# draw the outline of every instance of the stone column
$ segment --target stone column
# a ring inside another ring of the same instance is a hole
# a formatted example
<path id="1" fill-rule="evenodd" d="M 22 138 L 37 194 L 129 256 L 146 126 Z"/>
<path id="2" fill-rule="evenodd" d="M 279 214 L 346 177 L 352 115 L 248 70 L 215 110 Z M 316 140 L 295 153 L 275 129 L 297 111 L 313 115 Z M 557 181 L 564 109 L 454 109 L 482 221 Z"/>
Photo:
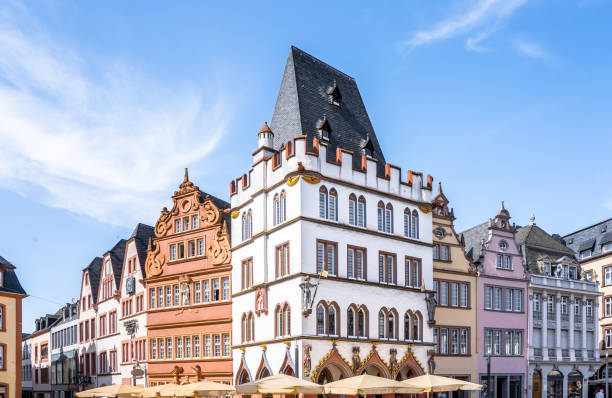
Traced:
<path id="1" fill-rule="evenodd" d="M 571 294 L 569 300 L 569 344 L 568 346 L 571 360 L 573 361 L 575 360 L 574 333 L 574 316 L 575 298 L 573 294 Z"/>
<path id="2" fill-rule="evenodd" d="M 561 336 L 561 320 L 560 307 L 561 295 L 559 291 L 556 294 L 556 325 L 555 329 L 556 341 L 555 345 L 557 356 L 557 360 L 560 361 L 561 359 L 561 344 L 560 340 Z"/>
<path id="3" fill-rule="evenodd" d="M 542 294 L 542 337 L 541 341 L 543 361 L 548 361 L 548 343 L 547 339 L 548 335 L 548 296 L 544 291 Z"/>

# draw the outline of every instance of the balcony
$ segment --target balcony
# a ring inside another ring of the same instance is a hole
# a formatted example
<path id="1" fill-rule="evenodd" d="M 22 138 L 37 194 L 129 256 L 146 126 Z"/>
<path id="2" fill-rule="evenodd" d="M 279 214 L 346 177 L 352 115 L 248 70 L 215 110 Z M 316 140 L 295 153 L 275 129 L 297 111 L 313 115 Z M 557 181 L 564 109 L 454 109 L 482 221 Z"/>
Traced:
<path id="1" fill-rule="evenodd" d="M 540 348 L 534 348 L 534 358 L 537 360 L 542 360 L 543 358 L 542 349 Z"/>
<path id="2" fill-rule="evenodd" d="M 597 283 L 581 280 L 574 280 L 562 278 L 542 275 L 531 276 L 531 281 L 532 285 L 538 285 L 550 287 L 556 287 L 566 289 L 572 289 L 592 292 L 596 293 L 598 290 Z"/>

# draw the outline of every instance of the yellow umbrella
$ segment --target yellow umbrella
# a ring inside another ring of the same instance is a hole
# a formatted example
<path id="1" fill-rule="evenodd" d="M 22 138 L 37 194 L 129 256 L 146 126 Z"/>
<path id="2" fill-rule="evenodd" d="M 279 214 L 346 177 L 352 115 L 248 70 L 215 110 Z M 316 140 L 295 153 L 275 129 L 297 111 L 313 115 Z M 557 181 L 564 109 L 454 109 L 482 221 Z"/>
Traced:
<path id="1" fill-rule="evenodd" d="M 442 392 L 462 390 L 481 390 L 483 385 L 472 383 L 457 379 L 429 374 L 407 379 L 401 382 L 411 386 L 420 388 L 429 395 L 430 392 Z"/>
<path id="2" fill-rule="evenodd" d="M 150 398 L 161 397 L 160 392 L 166 389 L 170 389 L 180 387 L 179 385 L 172 383 L 164 384 L 146 388 L 132 394 L 133 396 L 146 398 Z"/>
<path id="3" fill-rule="evenodd" d="M 309 381 L 300 379 L 296 377 L 283 374 L 278 374 L 236 386 L 236 393 L 241 394 L 297 394 L 301 393 L 308 394 L 319 394 L 323 393 L 323 386 Z"/>
<path id="4" fill-rule="evenodd" d="M 205 380 L 203 381 L 181 385 L 173 389 L 165 389 L 160 392 L 160 396 L 165 397 L 184 397 L 207 396 L 217 396 L 230 394 L 234 394 L 236 390 L 233 386 L 221 383 Z"/>
<path id="5" fill-rule="evenodd" d="M 142 390 L 142 388 L 129 385 L 117 384 L 110 384 L 112 385 L 91 389 L 76 393 L 75 395 L 80 398 L 112 397 L 125 397 L 129 396 L 134 393 L 138 392 Z"/>
<path id="6" fill-rule="evenodd" d="M 420 393 L 424 391 L 423 388 L 408 385 L 401 382 L 390 379 L 365 374 L 359 376 L 343 379 L 326 384 L 323 386 L 326 394 L 364 395 L 369 394 L 399 394 Z"/>

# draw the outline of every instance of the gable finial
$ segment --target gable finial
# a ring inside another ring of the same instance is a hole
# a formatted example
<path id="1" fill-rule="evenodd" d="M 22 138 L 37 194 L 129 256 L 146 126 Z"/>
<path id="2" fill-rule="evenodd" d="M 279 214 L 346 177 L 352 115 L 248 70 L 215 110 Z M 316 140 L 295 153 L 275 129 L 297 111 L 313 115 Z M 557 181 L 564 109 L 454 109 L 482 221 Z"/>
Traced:
<path id="1" fill-rule="evenodd" d="M 185 171 L 184 178 L 184 182 L 188 182 L 189 180 L 188 173 L 188 169 L 186 166 Z"/>
<path id="2" fill-rule="evenodd" d="M 501 206 L 500 211 L 505 210 L 504 203 L 503 199 L 501 202 Z"/>
<path id="3" fill-rule="evenodd" d="M 441 181 L 439 181 L 438 184 L 438 194 L 442 194 L 443 193 L 442 188 Z"/>
<path id="4" fill-rule="evenodd" d="M 532 211 L 530 218 L 529 217 L 530 223 L 530 225 L 535 225 L 535 216 L 533 212 Z"/>

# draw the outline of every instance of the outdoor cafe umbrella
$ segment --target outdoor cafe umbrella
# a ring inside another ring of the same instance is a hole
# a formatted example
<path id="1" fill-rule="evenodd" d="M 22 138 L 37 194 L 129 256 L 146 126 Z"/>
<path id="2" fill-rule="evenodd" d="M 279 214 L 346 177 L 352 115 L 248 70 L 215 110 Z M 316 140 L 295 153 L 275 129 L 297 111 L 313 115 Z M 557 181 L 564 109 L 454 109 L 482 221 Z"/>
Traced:
<path id="1" fill-rule="evenodd" d="M 420 388 L 429 395 L 430 392 L 442 392 L 462 390 L 481 390 L 483 385 L 467 382 L 462 380 L 428 374 L 408 379 L 402 381 L 401 383 Z"/>
<path id="2" fill-rule="evenodd" d="M 364 395 L 371 394 L 399 394 L 420 393 L 424 391 L 423 388 L 413 386 L 397 381 L 390 379 L 365 374 L 358 376 L 352 377 L 325 384 L 323 387 L 326 394 Z"/>
<path id="3" fill-rule="evenodd" d="M 205 380 L 197 382 L 181 385 L 171 390 L 162 390 L 159 396 L 165 397 L 169 396 L 178 397 L 215 396 L 218 396 L 230 394 L 234 394 L 236 390 L 233 386 L 221 383 Z M 168 394 L 172 392 L 172 396 Z"/>
<path id="4" fill-rule="evenodd" d="M 133 393 L 139 392 L 143 388 L 129 385 L 117 384 L 112 384 L 107 386 L 105 386 L 79 392 L 78 391 L 75 395 L 80 398 L 112 397 L 125 397 L 129 396 Z"/>
<path id="5" fill-rule="evenodd" d="M 132 394 L 132 396 L 140 397 L 145 398 L 153 398 L 161 396 L 161 391 L 178 387 L 180 385 L 172 383 L 167 384 L 162 384 L 146 388 Z"/>
<path id="6" fill-rule="evenodd" d="M 278 374 L 236 386 L 236 393 L 241 394 L 297 394 L 301 393 L 308 394 L 319 394 L 323 393 L 323 386 L 309 381 L 300 379 L 296 377 L 283 374 Z"/>

